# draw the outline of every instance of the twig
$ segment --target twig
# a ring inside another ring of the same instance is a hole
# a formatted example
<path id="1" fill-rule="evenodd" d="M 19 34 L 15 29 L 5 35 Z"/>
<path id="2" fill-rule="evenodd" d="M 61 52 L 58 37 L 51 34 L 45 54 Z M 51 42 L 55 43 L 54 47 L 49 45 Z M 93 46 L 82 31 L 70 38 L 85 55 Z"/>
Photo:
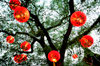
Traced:
<path id="1" fill-rule="evenodd" d="M 39 42 L 41 41 L 35 37 L 30 35 L 30 34 L 23 32 L 17 32 L 14 34 L 8 32 L 4 30 L 0 30 L 0 32 L 1 32 L 5 33 L 9 35 L 16 36 L 17 34 L 21 34 L 31 36 L 29 37 L 34 38 L 34 40 L 38 41 Z"/>
<path id="2" fill-rule="evenodd" d="M 39 20 L 37 15 L 34 15 L 30 13 L 31 16 L 34 20 L 35 18 L 35 23 L 38 24 L 38 25 L 43 31 L 46 36 L 51 48 L 54 50 L 57 50 L 55 46 L 53 44 L 49 35 L 47 31 L 44 27 Z"/>
<path id="3" fill-rule="evenodd" d="M 63 22 L 63 20 L 67 18 L 67 16 L 63 17 L 59 22 L 59 23 L 46 29 L 47 30 L 49 30 L 56 27 L 61 25 Z"/>

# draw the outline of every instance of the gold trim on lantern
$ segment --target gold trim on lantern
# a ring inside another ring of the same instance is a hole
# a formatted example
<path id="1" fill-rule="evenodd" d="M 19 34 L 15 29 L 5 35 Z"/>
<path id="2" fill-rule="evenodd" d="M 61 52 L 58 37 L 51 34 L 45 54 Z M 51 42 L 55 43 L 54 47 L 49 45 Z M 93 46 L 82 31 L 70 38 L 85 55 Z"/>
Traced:
<path id="1" fill-rule="evenodd" d="M 22 16 L 20 15 L 16 15 L 16 18 L 20 18 Z"/>
<path id="2" fill-rule="evenodd" d="M 55 62 L 57 62 L 57 60 L 55 59 L 52 60 Z"/>
<path id="3" fill-rule="evenodd" d="M 12 35 L 11 37 L 8 41 L 8 42 L 12 40 L 13 39 Z"/>
<path id="4" fill-rule="evenodd" d="M 27 47 L 28 43 L 29 42 L 26 42 L 25 47 Z"/>

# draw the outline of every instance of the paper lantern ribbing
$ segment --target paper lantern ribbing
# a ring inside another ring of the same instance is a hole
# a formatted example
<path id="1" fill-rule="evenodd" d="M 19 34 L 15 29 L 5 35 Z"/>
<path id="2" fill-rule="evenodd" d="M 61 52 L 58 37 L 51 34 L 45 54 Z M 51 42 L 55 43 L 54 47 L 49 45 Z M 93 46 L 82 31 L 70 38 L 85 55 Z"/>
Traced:
<path id="1" fill-rule="evenodd" d="M 77 54 L 73 54 L 72 56 L 75 60 L 78 56 Z"/>
<path id="2" fill-rule="evenodd" d="M 21 47 L 23 51 L 28 51 L 31 47 L 30 43 L 26 41 L 22 42 L 24 43 L 21 43 L 20 47 Z"/>
<path id="3" fill-rule="evenodd" d="M 19 22 L 23 23 L 28 21 L 30 17 L 30 15 L 28 9 L 24 7 L 20 6 L 19 6 L 15 9 L 14 14 L 14 18 Z"/>
<path id="4" fill-rule="evenodd" d="M 87 35 L 83 36 L 80 40 L 82 46 L 86 48 L 91 46 L 92 45 L 94 41 L 92 37 L 90 35 Z"/>
<path id="5" fill-rule="evenodd" d="M 9 3 L 10 8 L 13 10 L 15 10 L 16 7 L 21 5 L 20 1 L 18 0 L 10 0 Z"/>
<path id="6" fill-rule="evenodd" d="M 50 51 L 48 55 L 48 59 L 52 62 L 56 62 L 59 61 L 60 57 L 60 53 L 57 51 L 54 50 Z"/>
<path id="7" fill-rule="evenodd" d="M 17 63 L 20 63 L 27 60 L 27 55 L 23 54 L 19 55 L 17 55 L 14 57 L 14 61 Z"/>
<path id="8" fill-rule="evenodd" d="M 22 56 L 21 55 L 17 55 L 14 57 L 14 61 L 17 63 L 21 63 L 22 61 Z"/>
<path id="9" fill-rule="evenodd" d="M 9 43 L 13 43 L 14 41 L 14 37 L 12 36 L 7 36 L 6 41 Z"/>
<path id="10" fill-rule="evenodd" d="M 26 61 L 27 59 L 27 55 L 23 54 L 21 54 L 22 57 L 22 61 Z"/>
<path id="11" fill-rule="evenodd" d="M 79 11 L 74 12 L 71 16 L 70 19 L 70 20 L 73 26 L 79 27 L 84 25 L 86 21 L 86 16 L 83 12 Z"/>

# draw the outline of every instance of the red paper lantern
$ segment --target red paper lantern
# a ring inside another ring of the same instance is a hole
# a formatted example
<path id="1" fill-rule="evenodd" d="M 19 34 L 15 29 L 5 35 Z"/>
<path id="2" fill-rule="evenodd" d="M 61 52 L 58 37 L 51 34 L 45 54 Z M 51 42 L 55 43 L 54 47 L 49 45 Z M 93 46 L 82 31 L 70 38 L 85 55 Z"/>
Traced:
<path id="1" fill-rule="evenodd" d="M 7 36 L 6 41 L 9 43 L 13 43 L 14 41 L 14 37 L 12 36 Z"/>
<path id="2" fill-rule="evenodd" d="M 24 43 L 21 43 L 20 47 L 21 47 L 23 51 L 28 51 L 31 47 L 30 43 L 26 41 L 22 42 Z"/>
<path id="3" fill-rule="evenodd" d="M 14 57 L 14 61 L 17 63 L 20 63 L 27 60 L 27 55 L 23 54 L 19 55 L 17 55 Z"/>
<path id="4" fill-rule="evenodd" d="M 48 55 L 48 59 L 52 62 L 56 62 L 59 61 L 60 57 L 60 53 L 57 51 L 54 50 L 50 51 Z"/>
<path id="5" fill-rule="evenodd" d="M 17 63 L 21 63 L 23 60 L 22 61 L 22 56 L 21 55 L 17 55 L 14 57 L 14 61 Z"/>
<path id="6" fill-rule="evenodd" d="M 18 0 L 10 0 L 9 3 L 10 8 L 13 10 L 15 10 L 16 7 L 21 5 L 20 1 Z"/>
<path id="7" fill-rule="evenodd" d="M 90 35 L 87 35 L 83 36 L 80 40 L 82 46 L 86 48 L 86 47 L 90 47 L 93 43 L 93 39 Z"/>
<path id="8" fill-rule="evenodd" d="M 73 26 L 75 26 L 79 27 L 84 25 L 86 21 L 86 16 L 83 12 L 79 11 L 75 11 L 77 12 L 74 12 L 71 16 L 70 20 Z"/>
<path id="9" fill-rule="evenodd" d="M 20 6 L 19 6 L 15 9 L 14 14 L 14 18 L 19 22 L 23 23 L 28 21 L 30 16 L 28 9 L 24 7 Z"/>
<path id="10" fill-rule="evenodd" d="M 77 54 L 73 54 L 72 56 L 75 60 L 78 56 Z"/>

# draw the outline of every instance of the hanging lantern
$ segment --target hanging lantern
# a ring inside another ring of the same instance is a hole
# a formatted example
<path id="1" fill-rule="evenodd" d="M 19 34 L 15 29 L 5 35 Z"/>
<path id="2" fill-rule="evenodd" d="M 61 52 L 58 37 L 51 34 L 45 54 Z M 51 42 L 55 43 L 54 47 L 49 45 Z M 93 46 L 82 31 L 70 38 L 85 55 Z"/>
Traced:
<path id="1" fill-rule="evenodd" d="M 9 43 L 13 43 L 14 41 L 14 37 L 12 36 L 7 36 L 6 41 Z"/>
<path id="2" fill-rule="evenodd" d="M 27 59 L 27 55 L 23 54 L 21 54 L 23 62 L 24 61 L 28 60 Z"/>
<path id="3" fill-rule="evenodd" d="M 70 19 L 70 20 L 73 26 L 75 26 L 79 27 L 84 25 L 86 21 L 86 16 L 83 12 L 79 11 L 74 12 L 71 16 Z"/>
<path id="4" fill-rule="evenodd" d="M 60 53 L 58 51 L 52 50 L 50 53 L 49 51 L 48 58 L 51 62 L 57 62 L 60 58 Z"/>
<path id="5" fill-rule="evenodd" d="M 18 0 L 10 0 L 9 3 L 10 8 L 13 10 L 15 10 L 16 7 L 21 5 L 20 1 Z"/>
<path id="6" fill-rule="evenodd" d="M 22 61 L 22 56 L 21 55 L 17 55 L 14 57 L 14 61 L 17 63 L 21 63 Z"/>
<path id="7" fill-rule="evenodd" d="M 22 42 L 24 43 L 21 43 L 20 47 L 21 47 L 23 51 L 28 51 L 31 47 L 30 43 L 26 41 Z"/>
<path id="8" fill-rule="evenodd" d="M 19 55 L 17 55 L 14 57 L 14 61 L 17 63 L 20 63 L 27 60 L 27 55 L 23 54 Z"/>
<path id="9" fill-rule="evenodd" d="M 72 56 L 75 60 L 78 56 L 77 54 L 73 54 Z"/>
<path id="10" fill-rule="evenodd" d="M 57 51 L 53 50 L 51 51 L 50 51 L 48 55 L 48 59 L 52 62 L 53 62 L 53 66 L 55 66 L 55 62 L 59 61 L 60 57 L 60 53 Z"/>
<path id="11" fill-rule="evenodd" d="M 93 39 L 90 35 L 86 35 L 84 36 L 80 39 L 80 41 L 82 46 L 86 48 L 91 46 L 93 43 Z"/>
<path id="12" fill-rule="evenodd" d="M 30 16 L 28 9 L 24 7 L 20 6 L 19 6 L 15 9 L 14 14 L 14 18 L 19 22 L 23 23 L 28 21 Z"/>

